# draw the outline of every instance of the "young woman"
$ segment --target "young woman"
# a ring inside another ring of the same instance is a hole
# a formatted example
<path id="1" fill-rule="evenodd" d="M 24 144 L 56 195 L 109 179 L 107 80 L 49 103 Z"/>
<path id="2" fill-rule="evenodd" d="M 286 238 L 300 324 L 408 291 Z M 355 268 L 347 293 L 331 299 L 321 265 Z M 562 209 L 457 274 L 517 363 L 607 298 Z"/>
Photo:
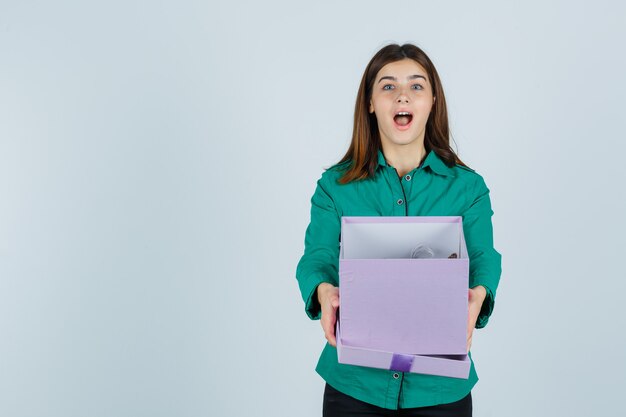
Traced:
<path id="1" fill-rule="evenodd" d="M 315 370 L 326 380 L 323 407 L 325 416 L 389 415 L 424 416 L 472 416 L 471 390 L 478 378 L 472 361 L 468 380 L 348 365 L 338 364 L 334 329 L 339 305 L 338 264 L 340 241 L 340 221 L 343 216 L 461 216 L 470 262 L 467 349 L 469 353 L 474 328 L 484 328 L 492 312 L 501 272 L 501 256 L 493 246 L 492 211 L 488 189 L 482 177 L 464 164 L 450 147 L 448 119 L 443 87 L 433 63 L 421 49 L 411 44 L 391 44 L 377 52 L 367 66 L 361 81 L 356 101 L 352 142 L 345 156 L 322 174 L 312 198 L 311 219 L 306 231 L 304 253 L 297 266 L 296 274 L 307 314 L 312 319 L 320 319 L 327 342 Z"/>

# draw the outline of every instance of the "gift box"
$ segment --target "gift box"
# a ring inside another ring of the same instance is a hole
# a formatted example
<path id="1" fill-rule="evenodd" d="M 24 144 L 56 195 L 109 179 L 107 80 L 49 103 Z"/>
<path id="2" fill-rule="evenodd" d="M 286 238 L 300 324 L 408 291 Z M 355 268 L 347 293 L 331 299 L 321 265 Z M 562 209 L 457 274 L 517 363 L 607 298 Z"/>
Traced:
<path id="1" fill-rule="evenodd" d="M 463 233 L 462 218 L 457 216 L 376 216 L 372 217 L 342 217 L 339 268 L 340 305 L 337 332 L 339 362 L 343 363 L 412 372 L 468 378 L 470 363 L 467 352 L 468 289 L 469 261 Z"/>

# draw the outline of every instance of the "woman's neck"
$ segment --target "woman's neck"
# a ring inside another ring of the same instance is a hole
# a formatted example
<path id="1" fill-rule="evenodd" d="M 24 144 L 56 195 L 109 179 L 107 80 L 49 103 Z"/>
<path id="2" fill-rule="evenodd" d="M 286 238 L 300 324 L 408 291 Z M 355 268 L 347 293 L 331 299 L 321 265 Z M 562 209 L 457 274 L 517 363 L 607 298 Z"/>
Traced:
<path id="1" fill-rule="evenodd" d="M 391 145 L 381 144 L 382 151 L 388 164 L 394 167 L 400 178 L 412 170 L 419 166 L 426 154 L 426 151 L 422 141 L 419 143 L 404 145 Z"/>

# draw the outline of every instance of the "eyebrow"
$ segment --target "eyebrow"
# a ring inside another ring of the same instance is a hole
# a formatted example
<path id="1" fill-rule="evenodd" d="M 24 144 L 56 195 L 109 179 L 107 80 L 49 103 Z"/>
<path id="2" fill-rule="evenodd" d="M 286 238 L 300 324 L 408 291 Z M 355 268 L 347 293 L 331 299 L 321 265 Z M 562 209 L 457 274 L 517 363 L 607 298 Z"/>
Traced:
<path id="1" fill-rule="evenodd" d="M 411 75 L 407 77 L 408 80 L 412 80 L 414 79 L 421 78 L 427 81 L 425 77 L 421 75 L 417 74 L 413 75 Z M 397 81 L 397 78 L 392 76 L 384 76 L 379 79 L 378 83 L 380 83 L 382 80 L 389 79 L 393 81 Z"/>

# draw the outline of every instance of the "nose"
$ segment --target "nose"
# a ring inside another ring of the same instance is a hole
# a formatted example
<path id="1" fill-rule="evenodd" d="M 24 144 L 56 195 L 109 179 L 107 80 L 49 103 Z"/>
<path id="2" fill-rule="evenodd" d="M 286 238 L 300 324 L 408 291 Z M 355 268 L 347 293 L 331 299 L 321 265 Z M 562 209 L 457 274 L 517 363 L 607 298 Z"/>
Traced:
<path id="1" fill-rule="evenodd" d="M 409 101 L 408 96 L 405 91 L 404 89 L 400 89 L 399 92 L 399 94 L 397 98 L 397 102 L 400 103 L 408 103 Z"/>

